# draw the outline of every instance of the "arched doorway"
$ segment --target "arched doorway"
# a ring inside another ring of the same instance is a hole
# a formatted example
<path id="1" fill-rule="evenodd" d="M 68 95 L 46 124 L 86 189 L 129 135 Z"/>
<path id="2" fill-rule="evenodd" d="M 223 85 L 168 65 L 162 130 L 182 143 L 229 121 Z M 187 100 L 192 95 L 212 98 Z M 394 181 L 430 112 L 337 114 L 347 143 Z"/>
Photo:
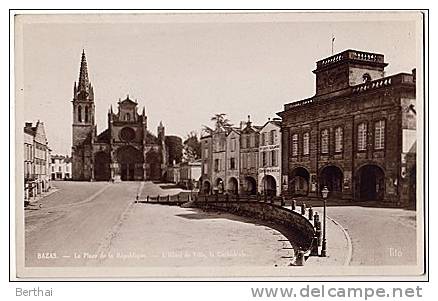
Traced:
<path id="1" fill-rule="evenodd" d="M 110 166 L 110 156 L 109 154 L 102 151 L 95 153 L 94 162 L 94 179 L 97 181 L 106 181 L 110 180 L 111 175 Z"/>
<path id="2" fill-rule="evenodd" d="M 118 163 L 120 164 L 120 175 L 122 181 L 130 181 L 138 179 L 142 179 L 143 175 L 142 165 L 143 161 L 142 153 L 138 150 L 132 146 L 125 146 L 118 149 L 117 154 Z"/>
<path id="3" fill-rule="evenodd" d="M 357 178 L 358 180 L 356 188 L 357 198 L 363 201 L 372 201 L 381 200 L 384 198 L 385 182 L 385 178 L 383 170 L 376 165 L 368 164 L 361 167 L 357 172 Z"/>
<path id="4" fill-rule="evenodd" d="M 324 188 L 322 187 L 327 187 L 329 191 L 329 197 L 340 197 L 342 193 L 343 173 L 340 168 L 339 168 L 335 166 L 331 165 L 325 167 L 321 170 L 320 177 L 320 190 Z"/>
<path id="5" fill-rule="evenodd" d="M 207 195 L 210 194 L 211 190 L 211 185 L 209 181 L 204 181 L 203 184 L 203 190 L 202 188 L 203 193 Z"/>
<path id="6" fill-rule="evenodd" d="M 271 175 L 267 175 L 263 177 L 262 184 L 262 190 L 266 195 L 271 196 L 276 196 L 277 189 L 276 188 L 276 182 L 275 178 Z"/>
<path id="7" fill-rule="evenodd" d="M 238 182 L 236 178 L 234 177 L 230 177 L 228 181 L 228 191 L 230 194 L 237 195 L 238 193 Z"/>
<path id="8" fill-rule="evenodd" d="M 252 177 L 251 176 L 247 176 L 246 178 L 245 176 L 244 187 L 245 193 L 248 195 L 256 195 L 257 193 L 257 184 L 256 180 Z"/>
<path id="9" fill-rule="evenodd" d="M 217 178 L 215 182 L 215 186 L 214 188 L 215 192 L 219 194 L 223 194 L 224 190 L 224 182 L 221 178 Z"/>
<path id="10" fill-rule="evenodd" d="M 291 172 L 289 189 L 292 196 L 306 196 L 308 195 L 309 187 L 310 176 L 309 172 L 304 168 L 302 167 L 298 167 L 294 169 Z"/>

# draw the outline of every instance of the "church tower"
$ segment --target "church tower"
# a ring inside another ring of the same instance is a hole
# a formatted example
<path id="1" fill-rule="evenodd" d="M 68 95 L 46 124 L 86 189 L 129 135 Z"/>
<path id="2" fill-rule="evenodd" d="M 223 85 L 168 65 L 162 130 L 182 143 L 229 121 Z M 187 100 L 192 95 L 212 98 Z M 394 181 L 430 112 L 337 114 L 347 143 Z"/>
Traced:
<path id="1" fill-rule="evenodd" d="M 72 143 L 72 175 L 74 180 L 90 180 L 93 178 L 92 163 L 92 141 L 94 140 L 95 130 L 95 115 L 94 92 L 88 76 L 87 62 L 84 50 L 83 49 L 81 60 L 78 83 L 74 82 L 73 98 L 72 102 L 73 106 Z"/>

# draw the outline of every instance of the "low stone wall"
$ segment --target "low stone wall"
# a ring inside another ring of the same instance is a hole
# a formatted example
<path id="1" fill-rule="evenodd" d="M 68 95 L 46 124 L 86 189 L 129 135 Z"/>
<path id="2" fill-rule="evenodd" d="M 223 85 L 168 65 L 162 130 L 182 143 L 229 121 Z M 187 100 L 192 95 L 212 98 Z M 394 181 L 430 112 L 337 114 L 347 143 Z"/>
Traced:
<path id="1" fill-rule="evenodd" d="M 310 249 L 312 240 L 315 234 L 315 230 L 313 224 L 304 216 L 298 213 L 275 204 L 256 201 L 257 200 L 222 200 L 199 198 L 191 205 L 194 207 L 206 210 L 216 210 L 228 212 L 234 214 L 253 218 L 258 220 L 262 220 L 272 222 L 276 224 L 284 226 L 292 230 L 297 237 L 300 245 L 298 247 L 305 251 Z"/>

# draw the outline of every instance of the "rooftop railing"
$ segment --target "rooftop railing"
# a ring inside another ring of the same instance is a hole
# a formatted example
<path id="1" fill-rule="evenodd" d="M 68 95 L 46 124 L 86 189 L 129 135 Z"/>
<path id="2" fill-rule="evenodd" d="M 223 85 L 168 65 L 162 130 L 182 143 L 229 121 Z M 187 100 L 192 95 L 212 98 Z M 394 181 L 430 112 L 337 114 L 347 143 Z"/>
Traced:
<path id="1" fill-rule="evenodd" d="M 384 55 L 373 53 L 359 51 L 353 50 L 348 50 L 343 52 L 329 57 L 324 59 L 317 62 L 317 68 L 321 68 L 334 63 L 348 59 L 353 60 L 363 61 L 367 62 L 384 63 Z"/>

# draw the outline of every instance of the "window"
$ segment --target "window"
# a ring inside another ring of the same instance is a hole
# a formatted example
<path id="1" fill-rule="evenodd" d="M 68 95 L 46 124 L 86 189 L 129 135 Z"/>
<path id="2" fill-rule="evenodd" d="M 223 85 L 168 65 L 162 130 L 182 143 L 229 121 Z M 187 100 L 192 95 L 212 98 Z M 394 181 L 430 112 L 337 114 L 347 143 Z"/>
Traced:
<path id="1" fill-rule="evenodd" d="M 219 171 L 219 159 L 215 159 L 214 164 L 214 169 L 216 172 Z"/>
<path id="2" fill-rule="evenodd" d="M 271 130 L 270 135 L 270 143 L 271 145 L 275 144 L 276 132 L 275 130 Z"/>
<path id="3" fill-rule="evenodd" d="M 58 171 L 61 172 L 62 170 L 61 166 L 59 166 Z"/>
<path id="4" fill-rule="evenodd" d="M 253 135 L 250 135 L 250 146 L 251 148 L 255 146 L 255 135 L 251 134 Z"/>
<path id="5" fill-rule="evenodd" d="M 87 123 L 89 119 L 88 115 L 89 113 L 88 106 L 86 106 L 85 109 L 85 122 Z"/>
<path id="6" fill-rule="evenodd" d="M 126 121 L 130 121 L 130 114 L 128 113 L 126 113 L 125 118 Z"/>
<path id="7" fill-rule="evenodd" d="M 272 150 L 271 153 L 271 166 L 277 166 L 277 152 L 276 150 Z"/>
<path id="8" fill-rule="evenodd" d="M 247 148 L 247 136 L 245 135 L 246 136 L 242 136 L 242 140 L 241 147 L 243 148 Z"/>
<path id="9" fill-rule="evenodd" d="M 230 169 L 232 170 L 236 169 L 235 158 L 230 158 Z"/>
<path id="10" fill-rule="evenodd" d="M 53 157 L 51 160 L 52 165 L 53 164 L 55 164 L 55 159 Z"/>
<path id="11" fill-rule="evenodd" d="M 335 152 L 339 153 L 343 151 L 343 131 L 342 127 L 337 127 L 335 130 Z"/>
<path id="12" fill-rule="evenodd" d="M 366 146 L 367 130 L 367 124 L 365 123 L 360 123 L 358 126 L 358 132 L 357 149 L 360 151 L 366 150 Z"/>
<path id="13" fill-rule="evenodd" d="M 248 153 L 247 156 L 247 168 L 251 168 L 252 166 L 252 157 L 250 153 Z"/>
<path id="14" fill-rule="evenodd" d="M 260 142 L 261 146 L 264 146 L 265 144 L 266 134 L 264 131 L 261 135 L 261 141 Z"/>
<path id="15" fill-rule="evenodd" d="M 297 156 L 298 154 L 298 134 L 293 134 L 292 137 L 292 156 Z"/>
<path id="16" fill-rule="evenodd" d="M 231 150 L 233 153 L 236 149 L 236 140 L 237 139 L 233 138 L 231 140 Z"/>
<path id="17" fill-rule="evenodd" d="M 310 134 L 307 132 L 303 134 L 303 155 L 309 155 L 310 151 L 309 150 L 309 144 Z"/>
<path id="18" fill-rule="evenodd" d="M 204 158 L 207 158 L 209 155 L 209 149 L 208 148 L 204 148 Z"/>
<path id="19" fill-rule="evenodd" d="M 82 109 L 80 105 L 78 108 L 78 122 L 82 122 Z"/>
<path id="20" fill-rule="evenodd" d="M 375 136 L 374 147 L 377 151 L 378 150 L 384 149 L 385 137 L 385 122 L 384 120 L 380 120 L 375 123 L 375 129 L 374 138 Z"/>
<path id="21" fill-rule="evenodd" d="M 264 168 L 267 164 L 266 152 L 262 152 L 262 165 Z"/>
<path id="22" fill-rule="evenodd" d="M 329 133 L 328 129 L 325 129 L 321 131 L 321 153 L 326 154 L 328 154 L 329 150 Z"/>
<path id="23" fill-rule="evenodd" d="M 206 163 L 204 163 L 204 174 L 207 174 L 208 172 L 208 164 Z"/>

